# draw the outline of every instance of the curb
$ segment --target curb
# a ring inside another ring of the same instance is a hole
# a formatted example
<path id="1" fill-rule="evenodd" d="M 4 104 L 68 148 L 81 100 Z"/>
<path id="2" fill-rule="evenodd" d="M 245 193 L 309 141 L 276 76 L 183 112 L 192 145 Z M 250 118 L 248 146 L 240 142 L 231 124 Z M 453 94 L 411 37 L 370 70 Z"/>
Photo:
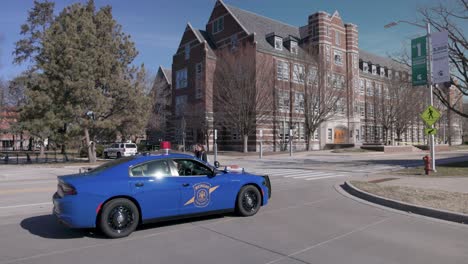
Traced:
<path id="1" fill-rule="evenodd" d="M 468 223 L 468 215 L 465 214 L 452 212 L 433 208 L 416 205 L 403 202 L 386 198 L 366 192 L 357 188 L 348 181 L 347 181 L 342 185 L 340 185 L 341 188 L 350 194 L 364 200 L 380 205 L 409 213 L 417 214 L 425 216 L 439 219 L 459 223 L 464 224 Z"/>

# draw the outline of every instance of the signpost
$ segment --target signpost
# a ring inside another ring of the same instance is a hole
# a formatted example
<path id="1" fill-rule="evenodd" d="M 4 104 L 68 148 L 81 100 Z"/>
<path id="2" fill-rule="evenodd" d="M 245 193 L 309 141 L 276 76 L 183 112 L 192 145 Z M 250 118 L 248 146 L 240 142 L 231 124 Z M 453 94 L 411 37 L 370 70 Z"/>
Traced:
<path id="1" fill-rule="evenodd" d="M 426 35 L 412 40 L 411 43 L 412 67 L 412 82 L 413 86 L 426 85 L 427 83 L 427 60 Z"/>

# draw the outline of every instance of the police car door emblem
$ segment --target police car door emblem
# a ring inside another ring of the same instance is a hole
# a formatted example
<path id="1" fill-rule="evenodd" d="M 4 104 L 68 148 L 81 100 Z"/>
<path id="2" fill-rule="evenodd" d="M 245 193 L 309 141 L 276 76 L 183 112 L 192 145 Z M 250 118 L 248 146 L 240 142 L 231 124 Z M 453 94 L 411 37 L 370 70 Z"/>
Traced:
<path id="1" fill-rule="evenodd" d="M 211 184 L 207 183 L 198 183 L 194 185 L 193 186 L 194 192 L 194 196 L 188 201 L 183 205 L 186 206 L 193 203 L 195 207 L 206 207 L 210 202 L 210 194 L 214 191 L 219 187 L 219 185 L 217 186 L 211 187 Z"/>

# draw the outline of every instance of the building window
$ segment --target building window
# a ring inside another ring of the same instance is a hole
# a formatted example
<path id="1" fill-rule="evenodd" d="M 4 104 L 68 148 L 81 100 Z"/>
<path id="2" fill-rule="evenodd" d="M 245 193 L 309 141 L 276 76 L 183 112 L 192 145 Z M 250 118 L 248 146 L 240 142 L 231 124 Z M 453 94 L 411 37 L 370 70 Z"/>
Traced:
<path id="1" fill-rule="evenodd" d="M 372 65 L 372 73 L 373 75 L 377 75 L 377 69 L 376 65 Z"/>
<path id="2" fill-rule="evenodd" d="M 289 112 L 290 108 L 290 96 L 289 92 L 279 91 L 278 94 L 278 100 L 279 98 L 278 105 L 278 110 L 281 112 Z"/>
<path id="3" fill-rule="evenodd" d="M 369 71 L 368 63 L 364 62 L 363 63 L 363 72 L 368 73 Z"/>
<path id="4" fill-rule="evenodd" d="M 364 95 L 365 88 L 365 84 L 364 79 L 359 79 L 359 93 L 362 95 Z"/>
<path id="5" fill-rule="evenodd" d="M 345 113 L 345 102 L 344 98 L 341 98 L 337 100 L 337 113 L 341 115 L 344 115 Z"/>
<path id="6" fill-rule="evenodd" d="M 376 96 L 380 96 L 381 94 L 381 84 L 379 83 L 376 84 L 375 94 Z"/>
<path id="7" fill-rule="evenodd" d="M 387 71 L 388 77 L 390 79 L 392 79 L 392 71 L 390 70 Z"/>
<path id="8" fill-rule="evenodd" d="M 285 141 L 289 141 L 289 127 L 287 122 L 281 122 L 280 125 L 280 139 L 283 140 L 283 137 Z"/>
<path id="9" fill-rule="evenodd" d="M 304 139 L 305 134 L 304 123 L 299 123 L 298 126 L 298 133 L 297 138 L 301 140 L 305 140 Z"/>
<path id="10" fill-rule="evenodd" d="M 325 46 L 325 51 L 326 61 L 329 61 L 330 59 L 330 46 L 328 45 Z"/>
<path id="11" fill-rule="evenodd" d="M 395 73 L 395 77 L 398 81 L 400 78 L 400 76 L 398 71 L 396 71 Z"/>
<path id="12" fill-rule="evenodd" d="M 358 129 L 356 129 L 356 140 L 359 141 L 360 139 L 360 130 Z"/>
<path id="13" fill-rule="evenodd" d="M 366 81 L 366 88 L 367 96 L 373 96 L 373 89 L 372 82 L 370 81 Z"/>
<path id="14" fill-rule="evenodd" d="M 359 107 L 360 115 L 361 117 L 365 117 L 365 106 L 364 102 L 359 102 Z"/>
<path id="15" fill-rule="evenodd" d="M 185 109 L 185 107 L 187 103 L 187 95 L 182 95 L 180 96 L 176 96 L 175 101 L 175 110 L 176 116 L 179 116 L 183 114 Z"/>
<path id="16" fill-rule="evenodd" d="M 354 54 L 352 55 L 353 59 L 353 68 L 356 69 L 358 68 L 358 65 L 359 63 L 357 54 Z"/>
<path id="17" fill-rule="evenodd" d="M 274 41 L 275 45 L 275 49 L 280 50 L 284 49 L 283 48 L 283 41 L 281 37 L 275 36 Z"/>
<path id="18" fill-rule="evenodd" d="M 279 80 L 283 80 L 288 81 L 289 79 L 289 63 L 285 61 L 277 60 L 277 79 Z"/>
<path id="19" fill-rule="evenodd" d="M 185 60 L 188 60 L 190 57 L 190 43 L 186 43 L 188 44 L 185 44 Z"/>
<path id="20" fill-rule="evenodd" d="M 176 72 L 176 89 L 185 88 L 187 87 L 187 68 L 185 68 Z"/>
<path id="21" fill-rule="evenodd" d="M 385 68 L 381 67 L 380 68 L 380 75 L 381 77 L 385 77 Z"/>
<path id="22" fill-rule="evenodd" d="M 327 132 L 328 138 L 328 140 L 332 140 L 333 138 L 332 139 L 333 135 L 333 131 L 330 127 L 327 131 L 329 132 Z"/>
<path id="23" fill-rule="evenodd" d="M 238 133 L 234 131 L 229 132 L 231 133 L 231 140 L 238 141 L 236 140 L 240 140 L 240 136 L 239 133 Z"/>
<path id="24" fill-rule="evenodd" d="M 217 33 L 223 30 L 224 28 L 224 17 L 219 17 L 218 19 L 214 20 L 213 25 L 213 34 Z"/>
<path id="25" fill-rule="evenodd" d="M 305 73 L 304 69 L 304 65 L 296 64 L 294 64 L 293 67 L 293 82 L 299 83 L 303 84 L 304 82 L 304 77 Z"/>
<path id="26" fill-rule="evenodd" d="M 336 45 L 340 45 L 341 43 L 341 42 L 340 36 L 341 37 L 340 31 L 339 33 L 336 29 L 335 32 L 335 43 Z"/>
<path id="27" fill-rule="evenodd" d="M 340 66 L 343 65 L 343 53 L 340 51 L 334 50 L 334 60 L 335 64 Z"/>
<path id="28" fill-rule="evenodd" d="M 237 34 L 235 34 L 231 36 L 231 49 L 234 50 L 238 47 L 238 39 Z"/>
<path id="29" fill-rule="evenodd" d="M 295 97 L 294 106 L 295 112 L 300 113 L 304 112 L 304 94 L 302 93 L 295 93 Z"/>
<path id="30" fill-rule="evenodd" d="M 368 115 L 369 117 L 373 117 L 374 115 L 374 106 L 373 104 L 369 104 L 368 107 Z"/>
<path id="31" fill-rule="evenodd" d="M 298 54 L 298 46 L 297 42 L 293 41 L 291 41 L 290 44 L 290 49 L 291 53 L 296 54 Z"/>
<path id="32" fill-rule="evenodd" d="M 330 32 L 328 24 L 326 27 L 326 35 L 329 36 L 330 36 Z"/>
<path id="33" fill-rule="evenodd" d="M 311 68 L 309 69 L 308 80 L 308 84 L 316 84 L 318 82 L 317 77 L 317 70 L 313 68 Z"/>
<path id="34" fill-rule="evenodd" d="M 202 80 L 202 63 L 197 63 L 195 66 L 195 74 L 196 78 L 195 87 L 195 98 L 198 99 L 202 98 L 202 84 L 201 86 Z"/>

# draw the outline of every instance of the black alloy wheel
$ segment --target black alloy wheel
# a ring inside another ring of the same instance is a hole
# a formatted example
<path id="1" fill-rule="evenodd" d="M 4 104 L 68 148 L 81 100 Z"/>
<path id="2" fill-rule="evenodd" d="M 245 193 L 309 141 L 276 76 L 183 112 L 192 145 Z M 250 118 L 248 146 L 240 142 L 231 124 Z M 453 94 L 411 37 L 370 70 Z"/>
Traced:
<path id="1" fill-rule="evenodd" d="M 106 203 L 103 207 L 101 215 L 99 221 L 99 225 L 102 232 L 109 237 L 113 238 L 117 238 L 126 237 L 134 231 L 138 225 L 139 219 L 139 213 L 138 209 L 134 203 L 127 199 L 121 198 L 117 198 L 119 199 L 114 199 Z"/>
<path id="2" fill-rule="evenodd" d="M 260 192 L 255 186 L 251 185 L 247 185 L 242 188 L 239 192 L 236 205 L 237 205 L 237 209 L 238 213 L 242 216 L 251 216 L 256 214 L 260 208 L 262 199 Z"/>
<path id="3" fill-rule="evenodd" d="M 117 156 L 116 154 L 117 159 L 121 158 L 121 153 L 119 152 L 117 152 Z"/>

